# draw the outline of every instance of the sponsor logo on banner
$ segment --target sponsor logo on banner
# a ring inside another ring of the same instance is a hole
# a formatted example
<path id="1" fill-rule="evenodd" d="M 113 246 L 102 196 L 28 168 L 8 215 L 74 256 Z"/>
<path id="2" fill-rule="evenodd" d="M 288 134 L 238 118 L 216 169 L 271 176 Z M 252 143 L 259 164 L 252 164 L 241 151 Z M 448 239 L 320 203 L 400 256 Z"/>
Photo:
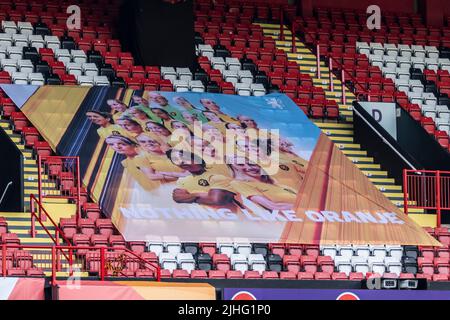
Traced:
<path id="1" fill-rule="evenodd" d="M 335 299 L 338 300 L 360 300 L 360 298 L 355 294 L 351 292 L 345 292 L 341 294 Z"/>
<path id="2" fill-rule="evenodd" d="M 241 291 L 237 293 L 230 299 L 233 300 L 257 300 L 255 296 L 251 293 L 247 291 Z"/>

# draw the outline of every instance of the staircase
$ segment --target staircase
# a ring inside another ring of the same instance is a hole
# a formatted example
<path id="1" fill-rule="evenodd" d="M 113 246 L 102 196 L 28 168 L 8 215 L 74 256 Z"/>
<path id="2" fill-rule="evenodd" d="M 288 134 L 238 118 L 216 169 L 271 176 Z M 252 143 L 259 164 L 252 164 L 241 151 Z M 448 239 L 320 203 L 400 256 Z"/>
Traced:
<path id="1" fill-rule="evenodd" d="M 402 187 L 395 184 L 394 179 L 388 177 L 388 173 L 382 170 L 380 165 L 375 162 L 375 159 L 367 156 L 367 151 L 361 149 L 359 144 L 354 143 L 352 103 L 355 99 L 355 95 L 346 89 L 346 104 L 341 104 L 342 88 L 342 84 L 340 80 L 336 78 L 333 79 L 334 92 L 329 91 L 329 69 L 323 61 L 320 62 L 321 78 L 317 77 L 317 56 L 296 37 L 296 53 L 292 53 L 292 32 L 284 25 L 284 41 L 279 40 L 280 26 L 276 24 L 266 24 L 258 23 L 262 28 L 265 36 L 269 36 L 275 39 L 277 48 L 287 52 L 288 60 L 297 62 L 302 73 L 308 74 L 312 77 L 314 85 L 323 88 L 326 94 L 326 98 L 330 100 L 336 100 L 339 106 L 339 111 L 341 119 L 340 123 L 332 122 L 324 122 L 320 120 L 314 120 L 314 122 L 337 146 L 371 181 L 379 190 L 399 208 L 403 210 L 403 194 Z M 423 210 L 417 209 L 409 209 L 410 212 L 417 213 L 423 213 Z"/>
<path id="2" fill-rule="evenodd" d="M 13 132 L 9 119 L 0 119 L 0 127 L 10 138 L 16 145 L 23 155 L 24 173 L 23 171 L 24 191 L 23 197 L 24 205 L 24 212 L 0 213 L 1 216 L 6 218 L 8 225 L 8 231 L 11 233 L 16 233 L 20 239 L 21 245 L 37 245 L 50 246 L 54 244 L 51 238 L 48 236 L 43 227 L 36 221 L 36 234 L 33 238 L 30 233 L 30 194 L 38 195 L 38 166 L 37 162 L 33 157 L 32 150 L 26 148 L 22 142 L 21 135 Z M 56 223 L 59 223 L 59 219 L 63 217 L 69 217 L 76 212 L 76 208 L 75 204 L 68 203 L 67 199 L 46 199 L 44 205 L 45 209 L 49 212 Z M 34 249 L 29 251 L 32 253 L 35 267 L 42 269 L 47 275 L 51 275 L 51 256 L 48 250 L 42 251 Z M 54 195 L 57 186 L 53 183 L 47 183 L 42 191 L 51 190 Z M 54 234 L 55 228 L 52 224 L 47 221 L 44 224 L 49 232 Z M 68 276 L 68 272 L 58 272 L 58 276 Z M 61 262 L 63 266 L 65 261 L 64 257 Z M 42 179 L 46 179 L 45 174 Z"/>

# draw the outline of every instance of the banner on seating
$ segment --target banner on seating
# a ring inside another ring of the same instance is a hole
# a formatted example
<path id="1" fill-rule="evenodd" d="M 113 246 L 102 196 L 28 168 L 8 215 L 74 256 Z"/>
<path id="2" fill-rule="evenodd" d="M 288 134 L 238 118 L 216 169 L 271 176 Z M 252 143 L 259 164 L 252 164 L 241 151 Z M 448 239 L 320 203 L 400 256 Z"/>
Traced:
<path id="1" fill-rule="evenodd" d="M 56 151 L 65 156 L 79 156 L 84 183 L 127 240 L 177 239 L 185 242 L 236 241 L 323 244 L 349 243 L 439 245 L 436 241 L 405 215 L 375 187 L 369 180 L 286 95 L 272 94 L 261 97 L 248 97 L 203 93 L 145 92 L 106 87 L 42 87 L 21 108 Z"/>
<path id="2" fill-rule="evenodd" d="M 216 300 L 216 295 L 215 288 L 209 284 L 205 283 L 188 283 L 136 281 L 80 281 L 75 284 L 68 282 L 64 282 L 58 283 L 56 290 L 56 299 L 59 300 Z"/>
<path id="3" fill-rule="evenodd" d="M 342 289 L 302 289 L 268 288 L 223 288 L 223 300 L 450 300 L 450 291 L 422 290 L 364 290 Z"/>

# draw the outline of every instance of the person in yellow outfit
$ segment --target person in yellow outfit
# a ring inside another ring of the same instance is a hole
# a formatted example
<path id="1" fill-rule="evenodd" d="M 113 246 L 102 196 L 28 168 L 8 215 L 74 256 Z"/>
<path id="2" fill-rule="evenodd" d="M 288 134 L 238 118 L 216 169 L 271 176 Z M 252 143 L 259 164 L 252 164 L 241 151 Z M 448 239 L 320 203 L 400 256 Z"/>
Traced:
<path id="1" fill-rule="evenodd" d="M 159 186 L 159 182 L 153 181 L 147 178 L 147 176 L 142 173 L 141 168 L 148 166 L 148 162 L 145 158 L 139 157 L 138 146 L 136 142 L 129 138 L 124 136 L 118 135 L 112 135 L 107 137 L 105 141 L 109 147 L 113 149 L 117 153 L 126 157 L 121 163 L 125 169 L 139 184 L 143 188 L 148 191 L 153 190 Z"/>
<path id="2" fill-rule="evenodd" d="M 189 150 L 193 142 L 194 136 L 189 127 L 181 121 L 173 120 L 170 124 L 170 128 L 172 132 L 169 142 L 170 145 L 177 149 Z"/>
<path id="3" fill-rule="evenodd" d="M 159 108 L 151 108 L 152 113 L 153 113 L 166 128 L 170 129 L 171 127 L 171 122 L 175 120 L 171 117 L 171 116 L 166 110 Z"/>
<path id="4" fill-rule="evenodd" d="M 188 135 L 193 135 L 189 127 L 189 126 L 184 123 L 180 121 L 175 120 L 170 123 L 170 128 L 172 131 L 177 130 L 183 131 Z"/>
<path id="5" fill-rule="evenodd" d="M 149 92 L 148 96 L 151 102 L 159 108 L 162 109 L 168 113 L 174 119 L 181 121 L 183 121 L 183 119 L 181 115 L 182 110 L 180 110 L 170 105 L 166 97 L 165 97 L 161 94 L 157 92 Z"/>
<path id="6" fill-rule="evenodd" d="M 263 147 L 260 140 L 247 140 L 243 141 L 238 141 L 238 147 L 250 160 L 255 161 L 260 165 L 263 170 L 268 171 L 276 171 L 270 175 L 275 182 L 286 186 L 293 190 L 298 190 L 304 178 L 305 172 L 304 167 L 286 159 L 282 156 L 282 152 L 279 152 L 279 156 L 276 158 L 272 157 L 271 145 L 269 144 Z"/>
<path id="7" fill-rule="evenodd" d="M 188 121 L 188 119 L 186 119 L 186 113 L 188 113 L 197 118 L 196 122 L 197 121 L 205 122 L 209 121 L 203 116 L 202 112 L 193 105 L 185 98 L 181 96 L 177 96 L 173 98 L 173 101 L 179 106 L 180 106 L 186 110 L 188 110 L 186 112 L 182 112 L 182 115 L 185 120 Z"/>
<path id="8" fill-rule="evenodd" d="M 111 109 L 111 114 L 112 112 L 113 116 L 114 121 L 117 121 L 127 110 L 127 105 L 121 101 L 117 99 L 111 99 L 107 100 L 107 102 L 108 105 Z"/>
<path id="9" fill-rule="evenodd" d="M 149 107 L 149 101 L 146 99 L 142 97 L 137 95 L 133 95 L 132 98 L 133 103 L 136 105 L 145 107 Z"/>
<path id="10" fill-rule="evenodd" d="M 257 131 L 259 131 L 260 127 L 259 129 L 258 125 L 255 120 L 247 116 L 243 115 L 239 115 L 237 118 L 243 128 L 248 129 L 253 129 Z"/>
<path id="11" fill-rule="evenodd" d="M 189 173 L 186 171 L 181 169 L 173 164 L 167 157 L 166 153 L 169 149 L 170 146 L 164 145 L 150 135 L 143 133 L 136 138 L 142 152 L 138 156 L 138 158 L 143 158 L 146 165 L 139 168 L 148 179 L 158 181 L 164 183 L 175 181 L 181 177 L 187 176 Z"/>
<path id="12" fill-rule="evenodd" d="M 193 126 L 195 122 L 200 122 L 196 113 L 191 113 L 186 111 L 182 113 L 183 118 L 188 125 L 192 127 Z"/>
<path id="13" fill-rule="evenodd" d="M 219 118 L 225 122 L 228 122 L 235 123 L 239 124 L 239 121 L 222 112 L 219 106 L 213 100 L 204 98 L 205 99 L 200 99 L 200 102 L 204 108 L 208 111 L 210 111 L 216 113 L 219 117 Z"/>
<path id="14" fill-rule="evenodd" d="M 232 188 L 230 187 L 231 179 L 227 177 L 213 173 L 207 171 L 205 161 L 192 153 L 180 155 L 180 151 L 170 150 L 167 153 L 168 158 L 176 165 L 182 169 L 190 172 L 190 175 L 179 179 L 177 182 L 177 188 L 173 190 L 172 196 L 174 201 L 178 203 L 197 203 L 197 204 L 230 209 L 236 212 L 236 202 L 234 198 L 235 194 Z"/>
<path id="15" fill-rule="evenodd" d="M 206 123 L 215 127 L 216 127 L 224 136 L 226 132 L 226 128 L 225 126 L 227 122 L 222 121 L 222 119 L 215 113 L 211 111 L 202 111 L 203 115 L 208 119 L 208 123 Z"/>
<path id="16" fill-rule="evenodd" d="M 301 171 L 306 172 L 307 164 L 308 166 L 308 161 L 302 158 L 295 153 L 292 148 L 293 148 L 293 144 L 285 138 L 281 138 L 279 143 L 280 159 L 284 162 L 288 162 L 293 163 L 298 166 L 301 170 Z"/>
<path id="17" fill-rule="evenodd" d="M 150 133 L 156 136 L 158 139 L 167 144 L 169 144 L 172 132 L 162 124 L 157 122 L 149 121 L 145 124 L 145 130 Z"/>
<path id="18" fill-rule="evenodd" d="M 194 110 L 198 109 L 193 105 L 185 98 L 181 96 L 176 96 L 175 98 L 174 96 L 172 100 L 178 105 L 189 111 L 194 109 Z"/>
<path id="19" fill-rule="evenodd" d="M 262 207 L 268 210 L 292 210 L 296 199 L 296 191 L 286 186 L 276 183 L 270 176 L 266 174 L 260 166 L 255 163 L 250 162 L 248 159 L 240 159 L 236 158 L 234 162 L 229 164 L 229 165 L 233 172 L 234 178 L 231 184 L 232 188 L 243 198 L 245 198 Z"/>
<path id="20" fill-rule="evenodd" d="M 135 138 L 140 134 L 144 132 L 144 131 L 140 123 L 127 116 L 123 116 L 117 120 L 117 124 L 121 127 L 126 131 L 126 135 L 130 137 Z"/>
<path id="21" fill-rule="evenodd" d="M 135 107 L 131 107 L 126 111 L 125 115 L 131 117 L 135 120 L 139 122 L 141 126 L 145 126 L 145 123 L 149 121 L 157 121 L 160 119 L 152 113 L 149 108 L 145 108 L 141 106 L 133 106 Z"/>
<path id="22" fill-rule="evenodd" d="M 100 126 L 97 130 L 98 135 L 103 139 L 105 139 L 109 136 L 113 134 L 123 134 L 124 130 L 119 126 L 113 123 L 111 114 L 103 112 L 92 110 L 85 113 L 87 117 L 93 124 Z"/>
<path id="23" fill-rule="evenodd" d="M 206 170 L 209 172 L 228 177 L 232 177 L 232 173 L 228 166 L 226 165 L 224 156 L 219 154 L 220 150 L 217 150 L 207 141 L 197 137 L 193 139 L 192 152 L 197 156 L 201 158 L 205 161 L 206 165 Z"/>
<path id="24" fill-rule="evenodd" d="M 225 125 L 226 129 L 233 130 L 241 130 L 245 129 L 239 124 L 235 123 L 226 123 Z"/>

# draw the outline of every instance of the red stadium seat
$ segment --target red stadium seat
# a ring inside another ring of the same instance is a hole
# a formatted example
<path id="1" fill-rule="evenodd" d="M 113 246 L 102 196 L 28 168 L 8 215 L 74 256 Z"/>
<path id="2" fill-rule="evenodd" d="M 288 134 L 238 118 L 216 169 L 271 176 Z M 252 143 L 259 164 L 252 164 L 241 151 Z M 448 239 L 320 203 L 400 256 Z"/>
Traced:
<path id="1" fill-rule="evenodd" d="M 95 225 L 92 219 L 79 219 L 78 223 L 78 227 L 80 228 L 81 233 L 85 235 L 90 236 L 95 233 Z"/>
<path id="2" fill-rule="evenodd" d="M 299 272 L 297 275 L 297 279 L 300 280 L 314 280 L 314 273 L 310 272 Z"/>
<path id="3" fill-rule="evenodd" d="M 143 260 L 148 261 L 150 263 L 156 264 L 158 263 L 158 259 L 155 253 L 153 252 L 142 252 L 140 256 Z"/>
<path id="4" fill-rule="evenodd" d="M 449 275 L 450 273 L 450 268 L 449 259 L 447 258 L 436 257 L 433 262 L 434 264 L 435 270 L 440 274 L 444 274 Z"/>
<path id="5" fill-rule="evenodd" d="M 129 249 L 138 255 L 142 254 L 145 250 L 146 244 L 146 242 L 142 241 L 131 241 L 129 242 L 128 243 Z"/>
<path id="6" fill-rule="evenodd" d="M 208 278 L 207 272 L 204 270 L 192 270 L 191 273 L 191 278 L 194 279 L 204 279 Z"/>
<path id="7" fill-rule="evenodd" d="M 171 272 L 170 271 L 170 270 L 165 269 L 161 269 L 160 272 L 160 277 L 163 278 L 171 278 L 172 276 Z"/>
<path id="8" fill-rule="evenodd" d="M 213 264 L 217 270 L 221 270 L 225 272 L 229 271 L 231 267 L 230 262 L 230 260 L 228 256 L 224 254 L 215 254 L 212 256 L 213 262 Z"/>
<path id="9" fill-rule="evenodd" d="M 1 243 L 6 244 L 16 245 L 20 245 L 20 240 L 17 234 L 13 233 L 4 233 L 0 235 L 0 237 Z"/>
<path id="10" fill-rule="evenodd" d="M 277 272 L 275 271 L 264 271 L 262 275 L 262 278 L 265 279 L 278 279 L 279 277 Z"/>
<path id="11" fill-rule="evenodd" d="M 305 272 L 309 272 L 313 273 L 317 272 L 318 266 L 317 268 L 316 257 L 314 256 L 302 256 L 300 260 L 301 262 L 301 264 Z"/>
<path id="12" fill-rule="evenodd" d="M 331 275 L 331 279 L 334 280 L 348 280 L 349 278 L 345 273 L 339 272 L 333 272 Z"/>
<path id="13" fill-rule="evenodd" d="M 245 271 L 244 275 L 244 279 L 259 279 L 261 278 L 261 274 L 257 271 L 253 271 L 247 270 L 249 271 Z"/>
<path id="14" fill-rule="evenodd" d="M 45 275 L 44 271 L 42 269 L 36 268 L 31 268 L 26 270 L 26 276 L 29 277 L 44 277 Z"/>
<path id="15" fill-rule="evenodd" d="M 14 258 L 16 262 L 16 266 L 24 270 L 30 269 L 33 265 L 33 258 L 30 252 L 22 250 L 16 250 L 14 253 Z"/>
<path id="16" fill-rule="evenodd" d="M 91 244 L 92 246 L 99 247 L 108 247 L 108 239 L 106 236 L 98 234 L 92 234 L 90 238 Z"/>
<path id="17" fill-rule="evenodd" d="M 296 278 L 296 274 L 294 272 L 288 271 L 282 271 L 279 276 L 281 280 L 295 280 Z"/>
<path id="18" fill-rule="evenodd" d="M 0 235 L 4 233 L 7 233 L 8 231 L 8 225 L 6 219 L 4 217 L 0 217 Z"/>
<path id="19" fill-rule="evenodd" d="M 329 273 L 323 272 L 316 272 L 314 275 L 314 279 L 317 280 L 331 280 L 331 277 Z"/>
<path id="20" fill-rule="evenodd" d="M 74 234 L 73 237 L 73 244 L 76 246 L 80 247 L 85 246 L 89 246 L 90 244 L 90 239 L 88 235 L 84 234 Z M 80 254 L 80 249 L 77 249 L 77 254 Z M 88 250 L 85 249 L 81 251 L 84 253 Z"/>
<path id="21" fill-rule="evenodd" d="M 50 145 L 49 146 L 48 142 L 42 141 L 35 141 L 34 144 L 33 149 L 37 155 L 39 155 L 43 157 L 45 156 L 49 156 L 53 153 L 52 152 Z"/>
<path id="22" fill-rule="evenodd" d="M 331 257 L 327 256 L 321 256 L 317 257 L 317 263 L 319 267 L 320 267 L 322 272 L 325 272 L 331 274 L 334 272 L 334 262 Z"/>
<path id="23" fill-rule="evenodd" d="M 94 221 L 100 217 L 100 209 L 99 204 L 86 202 L 86 203 L 83 204 L 83 211 L 86 217 L 93 220 Z"/>
<path id="24" fill-rule="evenodd" d="M 26 270 L 19 268 L 9 268 L 11 269 L 7 269 L 7 275 L 10 276 L 26 276 Z"/>
<path id="25" fill-rule="evenodd" d="M 432 281 L 447 281 L 449 280 L 448 275 L 449 274 L 435 274 L 433 275 L 432 276 Z"/>
<path id="26" fill-rule="evenodd" d="M 29 122 L 25 115 L 21 112 L 12 112 L 11 115 L 11 120 L 13 121 L 13 125 L 14 131 L 19 132 L 20 132 L 24 129 L 23 128 L 28 126 L 29 124 Z"/>
<path id="27" fill-rule="evenodd" d="M 364 275 L 360 272 L 351 272 L 349 275 L 349 280 L 358 281 L 360 281 L 364 279 Z"/>
<path id="28" fill-rule="evenodd" d="M 178 270 L 174 270 L 172 276 L 173 278 L 184 279 L 190 278 L 190 277 L 189 273 L 185 270 L 180 270 L 176 269 Z"/>
<path id="29" fill-rule="evenodd" d="M 226 272 L 226 278 L 229 279 L 242 279 L 243 277 L 243 275 L 241 271 L 235 270 L 230 270 Z"/>
<path id="30" fill-rule="evenodd" d="M 416 278 L 419 279 L 427 279 L 428 281 L 432 281 L 433 274 L 432 276 L 432 274 L 428 274 L 418 273 L 417 275 L 416 273 Z"/>
<path id="31" fill-rule="evenodd" d="M 225 272 L 221 270 L 210 270 L 208 276 L 211 279 L 225 279 Z"/>
<path id="32" fill-rule="evenodd" d="M 35 142 L 38 141 L 39 141 L 39 133 L 37 129 L 33 127 L 24 127 L 22 130 L 22 136 L 26 147 L 33 147 Z"/>
<path id="33" fill-rule="evenodd" d="M 300 271 L 301 265 L 299 260 L 299 256 L 287 255 L 286 254 L 283 258 L 283 264 L 286 270 L 289 271 L 296 273 L 297 273 Z"/>
<path id="34" fill-rule="evenodd" d="M 126 244 L 125 240 L 122 235 L 110 235 L 108 239 L 109 245 L 115 249 L 116 249 L 115 251 L 117 252 L 117 249 L 122 249 L 120 248 L 126 249 Z"/>
<path id="35" fill-rule="evenodd" d="M 284 244 L 269 244 L 269 249 L 273 254 L 277 254 L 282 258 L 284 257 L 286 249 Z"/>
<path id="36" fill-rule="evenodd" d="M 297 256 L 301 256 L 303 252 L 303 245 L 293 244 L 288 244 L 287 247 L 287 251 L 289 255 Z"/>
<path id="37" fill-rule="evenodd" d="M 216 244 L 214 243 L 200 243 L 199 246 L 201 250 L 201 252 L 209 254 L 212 257 L 216 252 Z"/>
<path id="38" fill-rule="evenodd" d="M 135 272 L 135 276 L 138 278 L 153 278 L 155 277 L 155 273 L 151 270 L 138 270 Z"/>
<path id="39" fill-rule="evenodd" d="M 72 218 L 61 218 L 60 221 L 60 226 L 61 230 L 64 232 L 64 235 L 67 239 L 72 240 L 74 235 L 77 233 L 77 226 L 76 219 Z"/>

